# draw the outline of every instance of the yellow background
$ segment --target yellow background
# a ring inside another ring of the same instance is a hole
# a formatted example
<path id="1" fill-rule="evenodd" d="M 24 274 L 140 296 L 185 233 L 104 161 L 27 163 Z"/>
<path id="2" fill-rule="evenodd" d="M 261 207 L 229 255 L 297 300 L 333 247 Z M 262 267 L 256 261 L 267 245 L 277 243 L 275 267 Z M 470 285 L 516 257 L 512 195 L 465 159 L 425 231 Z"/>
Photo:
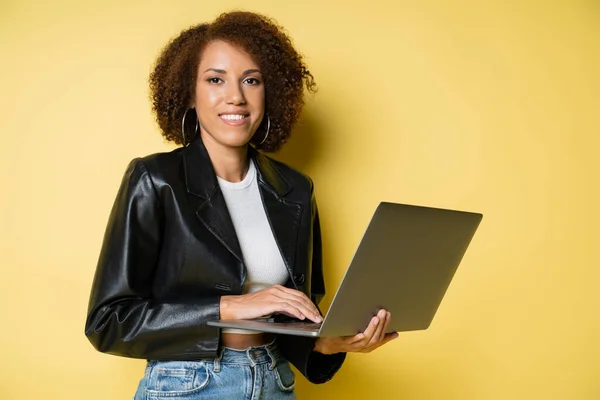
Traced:
<path id="1" fill-rule="evenodd" d="M 2 176 L 0 257 L 0 399 L 130 399 L 143 372 L 143 362 L 96 353 L 83 334 L 89 290 L 107 217 L 125 166 L 132 157 L 173 148 L 161 140 L 147 101 L 147 74 L 160 48 L 182 29 L 236 7 L 268 13 L 284 25 L 307 60 L 321 90 L 310 98 L 294 138 L 279 156 L 315 179 L 322 220 L 329 303 L 377 202 L 384 200 L 482 212 L 485 217 L 429 330 L 402 334 L 398 340 L 370 355 L 351 355 L 333 382 L 316 387 L 299 378 L 297 388 L 300 399 L 362 398 L 387 399 L 600 399 L 600 255 L 599 137 L 600 133 L 600 3 L 594 0 L 532 1 L 268 1 L 53 1 L 0 1 L 0 169 Z"/>

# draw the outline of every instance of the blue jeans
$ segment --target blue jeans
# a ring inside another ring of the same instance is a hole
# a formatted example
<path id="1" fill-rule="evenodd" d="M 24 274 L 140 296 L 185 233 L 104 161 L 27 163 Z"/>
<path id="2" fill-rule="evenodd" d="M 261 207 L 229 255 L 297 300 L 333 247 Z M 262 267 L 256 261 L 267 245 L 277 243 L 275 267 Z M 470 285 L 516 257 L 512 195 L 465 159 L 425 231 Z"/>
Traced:
<path id="1" fill-rule="evenodd" d="M 192 361 L 148 361 L 144 376 L 140 382 L 134 400 L 156 400 L 160 399 L 179 400 L 224 399 L 253 399 L 275 400 L 284 399 L 296 399 L 294 392 L 295 378 L 288 362 L 281 356 L 276 343 L 253 347 L 243 350 L 237 350 L 224 347 L 220 349 L 217 358 Z"/>

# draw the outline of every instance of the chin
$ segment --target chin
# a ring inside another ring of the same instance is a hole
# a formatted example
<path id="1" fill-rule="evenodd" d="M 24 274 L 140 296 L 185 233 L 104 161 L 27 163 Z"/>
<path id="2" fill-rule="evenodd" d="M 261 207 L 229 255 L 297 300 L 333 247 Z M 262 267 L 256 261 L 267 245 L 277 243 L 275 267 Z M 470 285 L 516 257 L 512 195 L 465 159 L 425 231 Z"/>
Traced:
<path id="1" fill-rule="evenodd" d="M 239 148 L 248 145 L 252 137 L 251 135 L 241 135 L 237 134 L 235 135 L 225 135 L 213 138 L 219 143 L 224 146 L 234 148 Z"/>

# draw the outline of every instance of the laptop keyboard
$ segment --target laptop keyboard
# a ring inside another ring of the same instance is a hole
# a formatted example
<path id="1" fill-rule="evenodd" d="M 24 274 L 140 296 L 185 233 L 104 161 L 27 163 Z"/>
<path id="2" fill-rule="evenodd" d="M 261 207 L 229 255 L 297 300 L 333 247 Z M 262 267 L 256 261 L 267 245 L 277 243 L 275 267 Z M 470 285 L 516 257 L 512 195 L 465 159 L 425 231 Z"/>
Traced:
<path id="1" fill-rule="evenodd" d="M 277 323 L 285 324 L 289 326 L 298 326 L 305 327 L 311 329 L 318 329 L 321 327 L 321 323 L 308 322 L 300 321 L 291 321 L 289 322 L 279 322 Z"/>

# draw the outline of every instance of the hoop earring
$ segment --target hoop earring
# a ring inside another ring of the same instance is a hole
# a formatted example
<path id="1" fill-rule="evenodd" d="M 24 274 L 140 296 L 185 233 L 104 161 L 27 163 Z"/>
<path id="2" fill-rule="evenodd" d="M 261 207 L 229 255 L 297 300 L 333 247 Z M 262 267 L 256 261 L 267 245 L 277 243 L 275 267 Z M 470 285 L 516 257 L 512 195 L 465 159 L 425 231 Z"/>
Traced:
<path id="1" fill-rule="evenodd" d="M 267 131 L 265 136 L 261 142 L 260 141 L 259 145 L 262 145 L 266 140 L 269 134 L 270 128 L 271 123 L 270 120 L 269 116 L 267 114 L 267 121 L 268 119 L 267 126 Z"/>
<path id="2" fill-rule="evenodd" d="M 185 127 L 186 115 L 191 111 L 196 110 L 193 108 L 188 108 L 185 112 L 182 118 L 182 124 L 181 131 L 183 143 L 184 148 L 188 143 L 187 138 L 186 139 Z M 194 130 L 194 134 L 197 134 L 199 130 L 199 122 L 197 116 L 196 117 L 195 126 Z M 195 116 L 195 111 L 194 114 Z"/>

